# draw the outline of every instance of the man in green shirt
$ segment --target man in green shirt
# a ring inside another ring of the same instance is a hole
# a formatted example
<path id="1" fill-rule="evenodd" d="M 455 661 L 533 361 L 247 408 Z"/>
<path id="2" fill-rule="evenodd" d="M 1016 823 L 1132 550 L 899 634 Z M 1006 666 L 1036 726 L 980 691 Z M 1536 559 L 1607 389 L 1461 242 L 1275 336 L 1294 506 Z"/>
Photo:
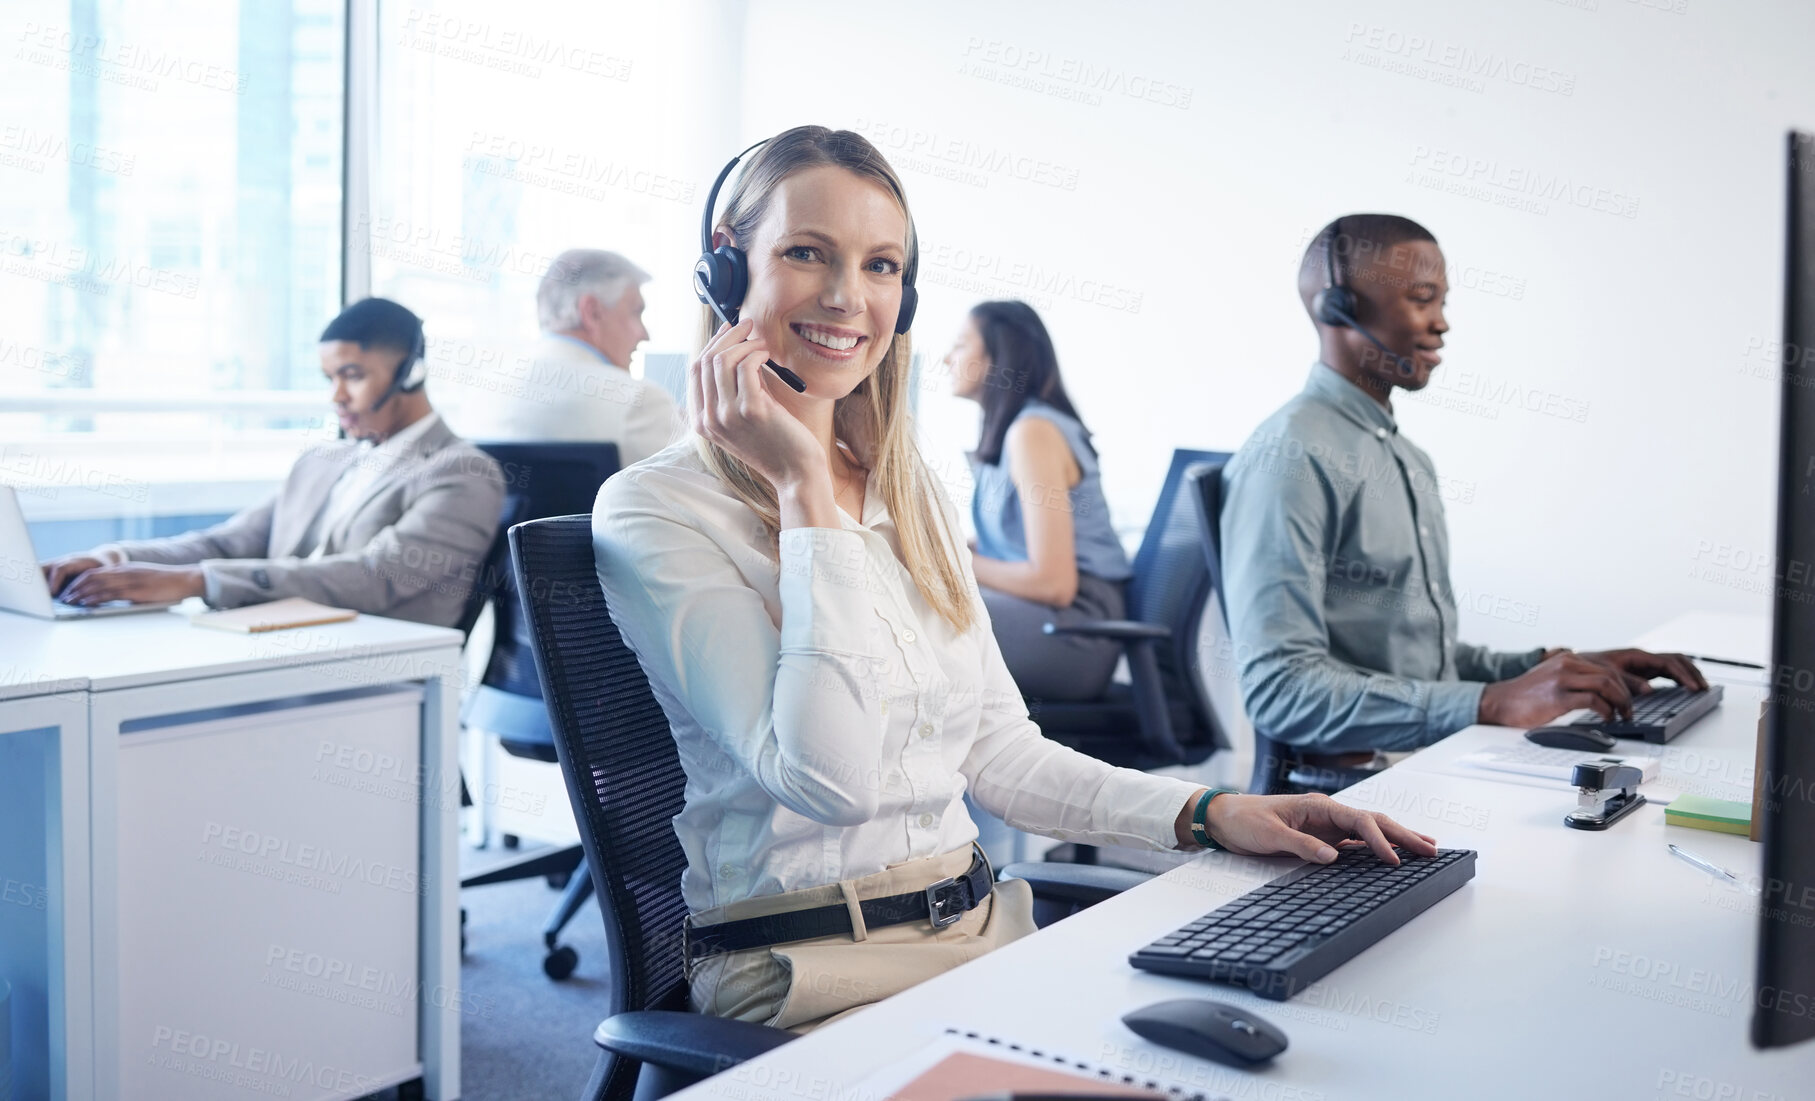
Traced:
<path id="1" fill-rule="evenodd" d="M 1336 220 L 1311 241 L 1301 265 L 1299 289 L 1319 335 L 1321 354 L 1303 391 L 1262 424 L 1225 469 L 1225 502 L 1221 521 L 1227 606 L 1246 709 L 1258 731 L 1307 753 L 1316 763 L 1353 764 L 1373 751 L 1417 749 L 1477 722 L 1529 728 L 1581 707 L 1608 717 L 1630 714 L 1632 694 L 1649 691 L 1648 678 L 1664 675 L 1697 690 L 1707 686 L 1688 658 L 1633 649 L 1579 654 L 1566 650 L 1496 651 L 1459 641 L 1440 482 L 1429 456 L 1400 434 L 1391 400 L 1394 388 L 1415 392 L 1428 384 L 1446 334 L 1446 262 L 1432 234 L 1408 218 L 1359 213 Z"/>

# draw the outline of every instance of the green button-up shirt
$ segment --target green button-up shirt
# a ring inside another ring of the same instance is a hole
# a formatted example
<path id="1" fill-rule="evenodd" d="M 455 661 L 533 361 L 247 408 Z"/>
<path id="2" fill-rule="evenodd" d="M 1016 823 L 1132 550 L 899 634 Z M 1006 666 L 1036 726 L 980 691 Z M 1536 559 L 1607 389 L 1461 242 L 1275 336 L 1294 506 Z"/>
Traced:
<path id="1" fill-rule="evenodd" d="M 1443 498 L 1460 487 L 1440 481 L 1429 456 L 1401 435 L 1392 413 L 1321 362 L 1313 366 L 1304 390 L 1263 423 L 1224 470 L 1225 496 L 1221 522 L 1226 603 L 1245 705 L 1257 731 L 1294 746 L 1325 753 L 1365 749 L 1404 750 L 1426 745 L 1475 722 L 1484 683 L 1519 675 L 1540 661 L 1543 651 L 1499 653 L 1458 641 Z"/>

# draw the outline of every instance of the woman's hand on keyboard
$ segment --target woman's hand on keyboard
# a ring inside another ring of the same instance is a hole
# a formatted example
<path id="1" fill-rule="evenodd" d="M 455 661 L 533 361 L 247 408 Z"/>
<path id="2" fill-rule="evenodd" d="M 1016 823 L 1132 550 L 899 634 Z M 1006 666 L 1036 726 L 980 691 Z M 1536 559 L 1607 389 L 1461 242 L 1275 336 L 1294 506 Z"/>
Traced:
<path id="1" fill-rule="evenodd" d="M 1361 810 L 1333 800 L 1322 794 L 1263 796 L 1229 794 L 1212 800 L 1206 821 L 1211 837 L 1226 849 L 1248 855 L 1292 854 L 1316 863 L 1329 863 L 1337 858 L 1337 843 L 1352 839 L 1364 843 L 1386 863 L 1398 863 L 1394 845 L 1420 855 L 1433 855 L 1437 852 L 1435 839 L 1411 830 L 1382 813 Z"/>

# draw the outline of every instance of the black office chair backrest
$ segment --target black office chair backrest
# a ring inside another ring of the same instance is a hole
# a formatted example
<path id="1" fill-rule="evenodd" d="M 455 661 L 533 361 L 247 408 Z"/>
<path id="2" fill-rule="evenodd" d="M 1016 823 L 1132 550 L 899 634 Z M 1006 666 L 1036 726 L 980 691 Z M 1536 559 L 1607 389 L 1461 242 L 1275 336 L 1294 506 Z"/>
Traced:
<path id="1" fill-rule="evenodd" d="M 1228 621 L 1228 611 L 1222 572 L 1220 518 L 1223 499 L 1223 472 L 1228 464 L 1227 457 L 1194 466 L 1188 474 L 1188 490 L 1196 504 L 1210 584 L 1217 596 L 1225 627 Z"/>
<path id="2" fill-rule="evenodd" d="M 514 574 L 560 762 L 605 923 L 610 983 L 608 1015 L 631 1010 L 688 1008 L 679 934 L 687 912 L 679 887 L 686 860 L 671 821 L 684 806 L 685 780 L 669 725 L 633 652 L 625 645 L 611 617 L 595 571 L 590 518 L 590 514 L 527 521 L 510 530 Z M 605 1099 L 624 1101 L 633 1095 L 638 1069 L 634 1063 L 619 1058 L 608 1072 Z"/>
<path id="3" fill-rule="evenodd" d="M 1208 575 L 1221 607 L 1225 629 L 1228 624 L 1227 591 L 1224 584 L 1220 522 L 1224 496 L 1223 474 L 1229 459 L 1224 459 L 1194 467 L 1188 477 L 1190 494 L 1195 501 Z M 1254 763 L 1248 790 L 1256 794 L 1275 794 L 1288 790 L 1285 779 L 1296 759 L 1290 749 L 1256 729 L 1254 733 Z M 1231 673 L 1238 673 L 1234 659 L 1239 652 L 1231 637 L 1231 659 L 1228 667 Z"/>
<path id="4" fill-rule="evenodd" d="M 1176 449 L 1158 500 L 1135 558 L 1127 596 L 1128 618 L 1168 626 L 1172 632 L 1169 642 L 1157 648 L 1157 658 L 1168 699 L 1190 698 L 1198 731 L 1174 731 L 1179 743 L 1201 742 L 1206 734 L 1214 735 L 1216 723 L 1194 673 L 1200 619 L 1210 588 L 1196 508 L 1184 487 L 1185 473 L 1195 464 L 1228 461 L 1229 453 Z"/>
<path id="5" fill-rule="evenodd" d="M 507 493 L 501 506 L 497 530 L 476 577 L 460 619 L 455 625 L 464 638 L 469 637 L 485 607 L 496 597 L 506 584 L 510 569 L 508 534 L 510 527 L 524 519 L 528 503 L 525 498 Z"/>
<path id="6" fill-rule="evenodd" d="M 590 512 L 600 487 L 619 467 L 617 444 L 596 442 L 512 443 L 477 442 L 477 446 L 498 462 L 504 474 L 507 508 L 516 501 L 515 522 Z M 531 653 L 529 633 L 519 614 L 519 601 L 511 571 L 503 561 L 497 576 L 484 579 L 493 585 L 494 632 L 491 656 L 480 682 L 486 686 L 534 699 L 542 695 Z"/>

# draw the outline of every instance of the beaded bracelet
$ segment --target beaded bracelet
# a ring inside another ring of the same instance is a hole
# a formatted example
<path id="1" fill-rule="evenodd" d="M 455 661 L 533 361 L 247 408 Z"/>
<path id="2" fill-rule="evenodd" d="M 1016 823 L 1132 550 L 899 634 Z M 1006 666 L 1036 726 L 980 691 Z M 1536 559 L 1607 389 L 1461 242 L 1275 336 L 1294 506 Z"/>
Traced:
<path id="1" fill-rule="evenodd" d="M 1193 811 L 1190 828 L 1194 840 L 1206 849 L 1213 850 L 1221 848 L 1211 837 L 1207 828 L 1207 813 L 1211 801 L 1219 795 L 1228 794 L 1240 794 L 1233 789 L 1221 788 L 1208 789 L 1199 799 Z"/>

